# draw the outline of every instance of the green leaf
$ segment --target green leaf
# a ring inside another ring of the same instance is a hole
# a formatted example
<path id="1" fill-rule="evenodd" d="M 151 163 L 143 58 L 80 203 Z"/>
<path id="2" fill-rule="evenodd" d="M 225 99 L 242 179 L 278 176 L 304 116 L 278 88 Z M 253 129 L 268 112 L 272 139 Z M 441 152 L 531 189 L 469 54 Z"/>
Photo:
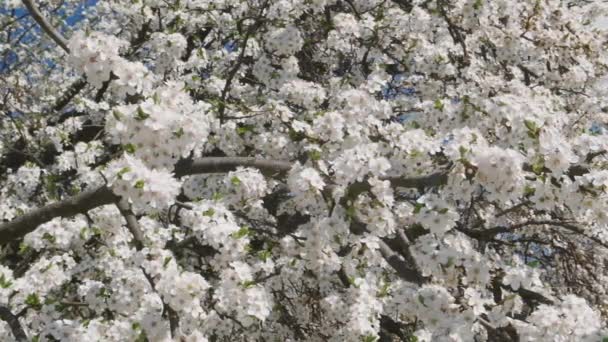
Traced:
<path id="1" fill-rule="evenodd" d="M 527 263 L 527 264 L 529 267 L 536 268 L 540 266 L 540 261 L 536 260 L 532 261 Z"/>
<path id="2" fill-rule="evenodd" d="M 127 144 L 123 146 L 123 148 L 124 151 L 130 154 L 133 154 L 136 150 L 136 146 L 134 144 L 130 143 Z"/>
<path id="3" fill-rule="evenodd" d="M 119 111 L 115 109 L 112 112 L 112 113 L 114 117 L 117 121 L 120 121 L 124 115 Z"/>
<path id="4" fill-rule="evenodd" d="M 56 240 L 56 238 L 52 235 L 49 233 L 47 232 L 43 234 L 42 239 L 47 241 L 51 243 L 54 243 Z"/>
<path id="5" fill-rule="evenodd" d="M 181 138 L 184 134 L 184 132 L 183 128 L 180 127 L 178 131 L 174 132 L 173 131 L 173 136 L 177 138 Z"/>
<path id="6" fill-rule="evenodd" d="M 363 337 L 362 338 L 362 342 L 373 342 L 377 341 L 378 337 L 373 335 L 367 335 Z"/>
<path id="7" fill-rule="evenodd" d="M 422 295 L 418 295 L 418 300 L 422 305 L 426 307 L 425 300 L 425 299 Z"/>
<path id="8" fill-rule="evenodd" d="M 73 185 L 68 189 L 68 193 L 72 196 L 74 196 L 80 193 L 81 190 L 79 186 L 75 185 Z"/>
<path id="9" fill-rule="evenodd" d="M 261 261 L 265 261 L 269 259 L 272 255 L 271 251 L 269 250 L 263 250 L 258 253 L 258 257 Z"/>
<path id="10" fill-rule="evenodd" d="M 316 161 L 320 160 L 321 158 L 321 152 L 317 150 L 313 150 L 309 152 L 309 156 L 311 160 Z"/>
<path id="11" fill-rule="evenodd" d="M 19 246 L 19 249 L 18 254 L 22 255 L 29 251 L 30 249 L 30 247 L 26 244 L 23 242 L 21 242 Z"/>
<path id="12" fill-rule="evenodd" d="M 160 98 L 158 94 L 158 93 L 155 92 L 153 96 L 154 105 L 155 104 L 157 105 L 160 104 Z"/>
<path id="13" fill-rule="evenodd" d="M 170 256 L 168 256 L 164 258 L 163 267 L 164 268 L 166 268 L 168 264 L 169 264 L 172 259 L 172 257 Z"/>
<path id="14" fill-rule="evenodd" d="M 352 219 L 355 217 L 356 210 L 354 206 L 352 205 L 346 209 L 346 214 L 347 218 Z"/>
<path id="15" fill-rule="evenodd" d="M 150 115 L 144 112 L 141 106 L 137 108 L 137 113 L 135 117 L 136 120 L 138 121 L 142 121 L 150 117 Z"/>
<path id="16" fill-rule="evenodd" d="M 390 283 L 388 282 L 384 282 L 377 294 L 377 297 L 382 298 L 388 296 L 390 287 Z"/>
<path id="17" fill-rule="evenodd" d="M 230 181 L 233 185 L 237 186 L 241 184 L 241 180 L 236 176 L 233 176 L 230 180 Z"/>
<path id="18" fill-rule="evenodd" d="M 528 130 L 528 136 L 531 138 L 536 139 L 538 138 L 540 133 L 540 129 L 536 124 L 535 122 L 528 120 L 524 120 L 524 124 Z"/>
<path id="19" fill-rule="evenodd" d="M 12 286 L 12 282 L 6 278 L 4 274 L 1 274 L 0 277 L 0 287 L 4 289 L 8 288 Z"/>
<path id="20" fill-rule="evenodd" d="M 88 229 L 87 227 L 82 227 L 79 233 L 79 236 L 81 240 L 86 240 L 88 233 Z"/>
<path id="21" fill-rule="evenodd" d="M 544 160 L 544 158 L 542 157 L 538 157 L 535 162 L 532 166 L 532 171 L 537 175 L 538 175 L 542 174 L 545 167 Z"/>
<path id="22" fill-rule="evenodd" d="M 454 257 L 450 257 L 452 256 L 448 257 L 448 261 L 447 262 L 444 266 L 447 268 L 449 268 L 454 265 Z"/>
<path id="23" fill-rule="evenodd" d="M 134 185 L 135 188 L 138 189 L 143 189 L 145 184 L 146 183 L 142 180 L 138 180 Z"/>
<path id="24" fill-rule="evenodd" d="M 246 289 L 250 288 L 254 286 L 255 286 L 256 282 L 252 280 L 248 280 L 241 283 L 240 285 Z"/>
<path id="25" fill-rule="evenodd" d="M 132 170 L 128 167 L 126 167 L 122 168 L 117 174 L 117 177 L 120 179 L 122 179 L 122 176 L 126 173 L 130 172 Z"/>
<path id="26" fill-rule="evenodd" d="M 298 132 L 292 129 L 289 130 L 289 135 L 290 139 L 297 142 L 301 141 L 306 138 L 305 134 L 302 132 Z"/>
<path id="27" fill-rule="evenodd" d="M 136 342 L 144 342 L 148 341 L 147 337 L 144 331 L 142 331 L 138 336 L 135 341 Z"/>
<path id="28" fill-rule="evenodd" d="M 215 214 L 215 210 L 212 208 L 210 208 L 208 209 L 201 214 L 204 216 L 211 217 Z"/>
<path id="29" fill-rule="evenodd" d="M 101 228 L 94 226 L 90 228 L 92 229 L 91 230 L 93 234 L 94 235 L 101 236 L 102 234 L 103 233 Z"/>
<path id="30" fill-rule="evenodd" d="M 416 203 L 414 209 L 413 213 L 416 214 L 420 213 L 421 209 L 425 207 L 425 204 L 421 203 Z"/>
<path id="31" fill-rule="evenodd" d="M 461 158 L 464 158 L 466 154 L 468 151 L 468 149 L 463 146 L 460 146 L 459 149 L 459 151 Z"/>
<path id="32" fill-rule="evenodd" d="M 46 180 L 45 185 L 46 190 L 49 195 L 52 199 L 56 199 L 57 197 L 57 188 L 58 188 L 53 176 L 49 175 Z"/>
<path id="33" fill-rule="evenodd" d="M 237 134 L 241 135 L 241 136 L 248 132 L 253 132 L 254 130 L 254 126 L 252 125 L 240 125 L 242 126 L 238 126 L 236 129 Z"/>
<path id="34" fill-rule="evenodd" d="M 25 304 L 37 310 L 39 310 L 40 309 L 42 305 L 40 300 L 37 294 L 33 293 L 31 294 L 30 294 L 26 297 Z"/>
<path id="35" fill-rule="evenodd" d="M 434 104 L 434 108 L 440 111 L 443 111 L 444 107 L 444 105 L 440 99 L 436 99 L 438 100 L 435 100 Z"/>
<path id="36" fill-rule="evenodd" d="M 250 234 L 250 230 L 249 227 L 245 226 L 243 226 L 237 231 L 231 234 L 232 237 L 236 239 L 239 239 L 246 236 Z"/>

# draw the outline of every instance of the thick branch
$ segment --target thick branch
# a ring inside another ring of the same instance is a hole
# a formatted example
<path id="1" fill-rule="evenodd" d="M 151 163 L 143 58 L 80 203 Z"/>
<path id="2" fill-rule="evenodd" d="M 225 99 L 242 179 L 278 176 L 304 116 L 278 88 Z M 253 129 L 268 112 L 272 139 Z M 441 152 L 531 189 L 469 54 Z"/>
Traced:
<path id="1" fill-rule="evenodd" d="M 20 323 L 16 315 L 11 312 L 9 308 L 3 305 L 0 305 L 0 319 L 6 322 L 9 326 L 11 330 L 16 341 L 21 342 L 27 342 L 28 340 L 27 336 Z"/>
<path id="2" fill-rule="evenodd" d="M 0 225 L 0 244 L 4 244 L 21 237 L 33 231 L 36 227 L 57 217 L 67 217 L 82 213 L 97 207 L 118 202 L 119 198 L 113 194 L 111 190 L 103 186 L 98 188 L 84 192 L 76 196 L 31 211 L 12 221 Z M 206 157 L 193 160 L 181 160 L 175 167 L 174 174 L 177 178 L 189 175 L 211 173 L 222 173 L 231 171 L 240 166 L 257 168 L 267 176 L 274 176 L 286 173 L 291 169 L 293 163 L 289 161 L 262 159 L 247 157 Z M 434 174 L 429 176 L 411 179 L 391 179 L 391 183 L 396 186 L 409 187 L 415 187 L 435 185 L 445 182 L 446 175 Z M 361 187 L 358 193 L 370 188 L 361 181 L 361 185 L 352 185 Z"/>
<path id="3" fill-rule="evenodd" d="M 22 0 L 27 9 L 30 14 L 48 36 L 56 42 L 62 49 L 68 53 L 70 53 L 67 40 L 58 32 L 50 24 L 43 16 L 32 0 Z"/>
<path id="4" fill-rule="evenodd" d="M 21 237 L 35 230 L 36 227 L 57 217 L 69 217 L 108 204 L 117 203 L 120 199 L 108 188 L 103 186 L 92 190 L 89 190 L 70 198 L 31 211 L 9 222 L 0 224 L 0 244 L 4 244 Z M 231 171 L 240 166 L 257 168 L 268 175 L 286 172 L 291 168 L 291 162 L 241 157 L 210 157 L 193 160 L 182 160 L 175 166 L 175 173 L 177 177 L 181 177 L 194 174 L 219 173 Z"/>
<path id="5" fill-rule="evenodd" d="M 189 160 L 182 160 L 175 166 L 175 174 L 177 178 L 189 175 L 209 173 L 223 173 L 232 171 L 238 167 L 250 167 L 257 168 L 268 176 L 286 172 L 290 170 L 294 163 L 287 161 L 261 159 L 250 157 L 206 157 L 201 159 Z"/>
<path id="6" fill-rule="evenodd" d="M 102 187 L 86 191 L 65 200 L 50 204 L 40 208 L 31 211 L 7 223 L 0 224 L 0 244 L 4 244 L 21 237 L 35 230 L 38 226 L 51 220 L 57 217 L 69 217 L 95 208 L 101 206 L 112 203 L 118 200 L 111 190 L 105 187 Z"/>

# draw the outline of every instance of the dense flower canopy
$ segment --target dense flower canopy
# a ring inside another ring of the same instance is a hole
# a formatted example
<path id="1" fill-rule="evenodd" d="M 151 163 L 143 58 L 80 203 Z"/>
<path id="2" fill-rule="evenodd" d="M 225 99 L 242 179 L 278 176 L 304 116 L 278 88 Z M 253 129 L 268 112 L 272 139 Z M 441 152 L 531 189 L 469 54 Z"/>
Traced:
<path id="1" fill-rule="evenodd" d="M 608 153 L 608 31 L 594 24 L 608 13 L 608 4 L 602 1 L 518 0 L 160 0 L 102 1 L 11 0 L 0 3 L 0 276 L 0 341 L 608 341 Z"/>

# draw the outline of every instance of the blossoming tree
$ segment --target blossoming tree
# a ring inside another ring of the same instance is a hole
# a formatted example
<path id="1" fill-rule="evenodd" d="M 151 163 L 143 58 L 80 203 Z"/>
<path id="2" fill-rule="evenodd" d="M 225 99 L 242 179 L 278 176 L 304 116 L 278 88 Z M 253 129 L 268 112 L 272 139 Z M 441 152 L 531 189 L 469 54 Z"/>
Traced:
<path id="1" fill-rule="evenodd" d="M 608 120 L 606 31 L 593 26 L 597 18 L 606 15 L 608 4 L 598 1 L 519 0 L 210 0 L 55 1 L 11 0 L 0 10 L 0 265 L 0 341 L 607 341 L 608 304 L 608 140 L 602 124 Z"/>

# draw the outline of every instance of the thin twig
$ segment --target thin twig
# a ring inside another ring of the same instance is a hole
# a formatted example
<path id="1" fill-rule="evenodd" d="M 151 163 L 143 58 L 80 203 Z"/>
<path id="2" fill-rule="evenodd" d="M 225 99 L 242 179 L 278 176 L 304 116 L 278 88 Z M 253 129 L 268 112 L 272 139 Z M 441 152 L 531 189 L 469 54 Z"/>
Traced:
<path id="1" fill-rule="evenodd" d="M 23 2 L 26 7 L 28 11 L 35 21 L 39 24 L 43 31 L 65 51 L 68 53 L 70 53 L 67 40 L 58 32 L 55 29 L 43 16 L 32 0 L 23 0 Z"/>
<path id="2" fill-rule="evenodd" d="M 129 203 L 126 199 L 122 198 L 115 204 L 125 219 L 127 223 L 127 227 L 133 236 L 135 246 L 138 251 L 144 248 L 144 237 L 137 219 L 131 209 L 131 205 Z"/>

